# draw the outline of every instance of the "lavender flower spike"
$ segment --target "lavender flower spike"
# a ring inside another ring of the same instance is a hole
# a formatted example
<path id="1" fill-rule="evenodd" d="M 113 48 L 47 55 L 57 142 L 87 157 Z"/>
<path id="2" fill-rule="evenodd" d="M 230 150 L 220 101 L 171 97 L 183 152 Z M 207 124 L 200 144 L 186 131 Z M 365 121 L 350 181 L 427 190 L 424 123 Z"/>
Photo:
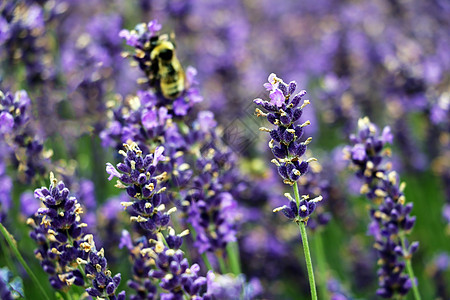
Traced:
<path id="1" fill-rule="evenodd" d="M 299 106 L 300 102 L 307 91 L 302 90 L 294 96 L 292 96 L 296 89 L 297 84 L 293 81 L 288 84 L 285 83 L 273 73 L 268 77 L 269 83 L 264 84 L 265 89 L 270 90 L 269 96 L 271 101 L 265 101 L 261 99 L 255 99 L 254 103 L 263 107 L 267 113 L 258 108 L 255 111 L 256 116 L 265 116 L 269 122 L 276 126 L 276 129 L 260 128 L 261 131 L 269 132 L 271 139 L 269 143 L 269 147 L 276 158 L 271 161 L 277 165 L 279 174 L 283 179 L 284 184 L 294 185 L 295 200 L 289 193 L 285 194 L 289 201 L 289 205 L 285 205 L 281 207 L 274 209 L 274 212 L 282 211 L 286 217 L 296 222 L 299 226 L 301 233 L 311 292 L 312 299 L 317 299 L 317 294 L 314 275 L 306 230 L 306 224 L 309 217 L 314 211 L 316 207 L 316 203 L 322 200 L 322 195 L 310 200 L 310 195 L 304 195 L 300 198 L 298 186 L 297 182 L 301 176 L 307 173 L 310 162 L 316 160 L 314 157 L 303 161 L 302 156 L 306 153 L 307 145 L 312 141 L 311 137 L 302 142 L 303 128 L 310 124 L 310 120 L 300 124 L 300 119 L 303 112 L 303 108 L 309 104 L 309 100 L 304 100 L 302 105 Z"/>
<path id="2" fill-rule="evenodd" d="M 41 261 L 41 266 L 50 276 L 49 280 L 53 288 L 66 291 L 73 284 L 83 286 L 90 296 L 107 298 L 111 300 L 125 300 L 125 292 L 121 292 L 116 296 L 116 290 L 120 282 L 120 273 L 113 277 L 108 269 L 103 249 L 97 251 L 92 235 L 83 232 L 87 224 L 81 222 L 82 209 L 76 198 L 68 196 L 70 193 L 62 181 L 58 182 L 52 173 L 50 173 L 50 188 L 43 187 L 35 190 L 34 196 L 43 203 L 44 207 L 38 209 L 37 218 L 28 218 L 27 223 L 34 228 L 30 235 L 40 246 L 35 252 L 36 257 Z"/>
<path id="3" fill-rule="evenodd" d="M 166 211 L 165 205 L 161 201 L 160 193 L 166 189 L 165 187 L 157 189 L 158 184 L 165 180 L 166 176 L 165 172 L 159 175 L 155 176 L 157 163 L 166 159 L 163 155 L 164 147 L 157 147 L 153 154 L 144 155 L 135 142 L 128 144 L 124 144 L 126 151 L 122 150 L 118 152 L 124 156 L 123 162 L 116 165 L 117 169 L 109 163 L 107 164 L 106 171 L 110 176 L 110 180 L 114 177 L 120 178 L 117 182 L 116 187 L 126 189 L 127 193 L 131 197 L 131 201 L 120 202 L 126 208 L 131 206 L 133 210 L 130 220 L 138 223 L 141 227 L 149 233 L 154 235 L 167 225 L 170 219 L 170 214 L 176 211 L 175 207 Z"/>
<path id="4" fill-rule="evenodd" d="M 385 298 L 390 298 L 394 296 L 405 296 L 412 287 L 416 300 L 421 299 L 411 265 L 412 254 L 418 249 L 418 242 L 408 243 L 406 236 L 413 228 L 415 221 L 415 217 L 411 217 L 412 203 L 407 203 L 403 191 L 406 183 L 401 183 L 397 173 L 391 170 L 392 166 L 391 162 L 387 159 L 390 154 L 390 150 L 384 148 L 387 142 L 393 142 L 389 127 L 384 128 L 381 134 L 375 124 L 371 123 L 367 117 L 358 121 L 358 134 L 349 136 L 353 147 L 348 147 L 344 150 L 347 157 L 351 162 L 357 177 L 364 179 L 364 184 L 360 187 L 361 194 L 365 194 L 373 203 L 373 207 L 370 212 L 372 221 L 369 227 L 369 233 L 374 236 L 376 242 L 374 246 L 377 251 L 379 258 L 378 262 L 379 266 L 379 287 L 377 294 Z M 404 273 L 405 268 L 409 274 Z"/>
<path id="5" fill-rule="evenodd" d="M 277 127 L 274 129 L 270 129 L 263 127 L 259 130 L 269 132 L 271 139 L 268 145 L 276 158 L 271 161 L 277 165 L 279 173 L 285 184 L 294 185 L 301 176 L 307 173 L 310 162 L 316 160 L 314 157 L 303 161 L 302 157 L 307 150 L 307 146 L 313 138 L 309 138 L 302 142 L 301 139 L 303 135 L 304 127 L 310 125 L 310 120 L 300 124 L 300 119 L 303 112 L 303 108 L 309 104 L 309 100 L 304 100 L 302 105 L 300 105 L 301 98 L 306 95 L 306 91 L 302 90 L 293 97 L 297 84 L 293 81 L 287 84 L 273 73 L 269 76 L 269 83 L 263 84 L 267 89 L 271 89 L 270 94 L 270 101 L 265 101 L 261 99 L 255 99 L 254 102 L 269 112 L 265 113 L 257 107 L 255 113 L 258 117 L 262 116 L 267 118 L 268 121 Z M 274 212 L 282 211 L 289 219 L 299 222 L 306 221 L 316 208 L 316 203 L 322 200 L 321 196 L 317 197 L 313 199 L 309 199 L 309 195 L 304 195 L 301 199 L 295 199 L 289 194 L 285 194 L 290 204 L 274 209 Z"/>

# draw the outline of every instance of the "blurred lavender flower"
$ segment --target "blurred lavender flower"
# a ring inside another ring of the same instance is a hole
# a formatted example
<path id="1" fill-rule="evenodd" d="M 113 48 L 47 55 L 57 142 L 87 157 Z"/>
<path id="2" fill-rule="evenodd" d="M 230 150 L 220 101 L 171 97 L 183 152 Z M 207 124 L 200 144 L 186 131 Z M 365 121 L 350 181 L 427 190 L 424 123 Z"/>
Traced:
<path id="1" fill-rule="evenodd" d="M 327 283 L 327 287 L 330 293 L 330 299 L 333 300 L 350 300 L 354 299 L 353 297 L 349 296 L 349 293 L 345 290 L 337 279 L 333 278 L 329 279 Z"/>
<path id="2" fill-rule="evenodd" d="M 40 201 L 37 200 L 32 192 L 28 191 L 21 194 L 20 198 L 21 210 L 22 215 L 26 217 L 31 217 L 36 213 L 40 206 Z"/>
<path id="3" fill-rule="evenodd" d="M 13 278 L 13 274 L 8 268 L 4 267 L 5 268 L 0 268 L 0 298 L 4 300 L 11 300 L 25 297 L 24 296 L 23 285 L 22 278 L 18 277 Z"/>
<path id="4" fill-rule="evenodd" d="M 367 117 L 358 121 L 358 135 L 351 135 L 350 139 L 353 145 L 344 150 L 351 162 L 357 176 L 363 179 L 364 183 L 360 189 L 361 193 L 366 195 L 368 199 L 373 201 L 374 206 L 370 213 L 372 220 L 369 231 L 376 241 L 374 246 L 378 253 L 379 258 L 379 287 L 377 294 L 388 299 L 394 295 L 406 295 L 411 287 L 416 286 L 415 280 L 404 273 L 406 266 L 409 273 L 413 272 L 410 263 L 412 255 L 418 248 L 418 242 L 408 244 L 405 235 L 410 232 L 415 222 L 415 217 L 411 217 L 412 203 L 405 204 L 405 197 L 403 191 L 405 184 L 400 184 L 397 173 L 391 170 L 391 163 L 385 160 L 390 152 L 384 149 L 385 144 L 393 142 L 389 127 L 385 127 L 380 135 L 377 128 Z"/>
<path id="5" fill-rule="evenodd" d="M 223 185 L 225 184 L 226 174 L 224 175 L 224 170 L 226 170 L 227 156 L 220 152 L 210 148 L 202 157 L 197 159 L 197 169 L 199 174 L 193 178 L 192 187 L 182 203 L 183 209 L 187 214 L 186 221 L 194 228 L 197 235 L 196 240 L 194 244 L 200 253 L 208 251 L 224 250 L 227 243 L 236 241 L 236 228 L 237 204 L 233 196 L 230 192 L 224 190 Z"/>
<path id="6" fill-rule="evenodd" d="M 12 161 L 19 171 L 18 176 L 20 180 L 29 183 L 37 176 L 42 176 L 46 171 L 52 151 L 44 151 L 44 147 L 40 136 L 36 131 L 31 120 L 31 101 L 25 91 L 19 91 L 14 94 L 8 92 L 4 93 L 0 90 L 0 117 L 2 120 L 0 127 L 1 138 L 5 140 L 7 145 L 14 154 L 12 157 Z"/>
<path id="7" fill-rule="evenodd" d="M 11 178 L 6 174 L 6 157 L 9 151 L 8 147 L 5 146 L 3 141 L 0 139 L 0 222 L 4 222 L 7 214 L 11 206 L 12 199 L 11 197 L 12 187 L 13 187 Z"/>
<path id="8" fill-rule="evenodd" d="M 450 294 L 450 290 L 448 288 L 447 282 L 445 274 L 450 268 L 450 256 L 446 253 L 438 253 L 433 259 L 427 266 L 427 272 L 432 279 L 436 287 L 436 297 L 443 299 L 449 298 Z"/>
<path id="9" fill-rule="evenodd" d="M 253 279 L 248 282 L 246 282 L 245 276 L 242 274 L 236 277 L 230 274 L 222 275 L 216 274 L 211 271 L 209 271 L 207 275 L 208 285 L 208 293 L 215 299 L 231 300 L 234 299 L 241 299 L 245 300 L 254 299 L 260 295 L 262 291 L 262 286 L 258 279 Z"/>

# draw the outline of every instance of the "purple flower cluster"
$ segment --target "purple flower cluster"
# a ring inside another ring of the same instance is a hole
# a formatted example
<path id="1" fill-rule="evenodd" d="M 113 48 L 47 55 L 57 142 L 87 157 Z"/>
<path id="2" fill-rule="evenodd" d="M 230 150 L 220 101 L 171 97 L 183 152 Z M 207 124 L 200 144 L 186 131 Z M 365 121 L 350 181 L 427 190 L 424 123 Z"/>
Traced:
<path id="1" fill-rule="evenodd" d="M 199 174 L 192 179 L 192 187 L 188 191 L 184 201 L 182 202 L 183 208 L 187 215 L 186 221 L 194 228 L 197 235 L 195 245 L 200 253 L 207 251 L 213 252 L 217 250 L 223 250 L 229 242 L 236 242 L 236 220 L 237 204 L 231 192 L 224 189 L 224 185 L 228 184 L 226 172 L 229 166 L 228 161 L 228 156 L 224 153 L 213 148 L 209 148 L 203 156 L 198 158 L 196 163 Z"/>
<path id="2" fill-rule="evenodd" d="M 309 100 L 304 100 L 302 105 L 298 105 L 307 92 L 303 90 L 293 96 L 297 85 L 293 80 L 288 84 L 285 83 L 273 73 L 269 75 L 268 82 L 263 85 L 270 93 L 270 101 L 265 101 L 258 98 L 253 101 L 258 105 L 260 105 L 269 112 L 266 113 L 257 108 L 255 113 L 258 117 L 261 116 L 266 117 L 268 121 L 277 127 L 273 130 L 263 127 L 259 130 L 269 132 L 271 139 L 269 143 L 269 147 L 276 158 L 272 162 L 277 165 L 278 171 L 285 184 L 293 185 L 299 180 L 301 176 L 307 173 L 310 161 L 315 161 L 314 157 L 303 161 L 302 157 L 305 153 L 307 149 L 307 145 L 311 142 L 311 138 L 301 142 L 305 126 L 310 125 L 309 120 L 299 125 L 299 121 L 303 113 L 303 108 L 310 103 Z M 290 220 L 306 220 L 314 212 L 317 202 L 322 200 L 321 196 L 310 200 L 309 195 L 304 195 L 301 200 L 297 201 L 287 192 L 286 196 L 289 200 L 289 205 L 276 208 L 273 212 L 282 211 Z"/>
<path id="3" fill-rule="evenodd" d="M 308 165 L 311 159 L 305 161 L 300 158 L 305 154 L 308 145 L 312 139 L 310 138 L 303 142 L 301 140 L 304 131 L 304 127 L 310 124 L 309 120 L 299 125 L 299 121 L 303 113 L 303 108 L 309 104 L 309 100 L 304 100 L 302 105 L 299 106 L 301 99 L 306 95 L 306 91 L 302 90 L 298 94 L 293 95 L 296 89 L 297 84 L 293 81 L 286 85 L 282 80 L 272 73 L 268 79 L 269 82 L 263 85 L 270 93 L 270 101 L 265 101 L 258 98 L 253 101 L 269 112 L 265 113 L 259 109 L 256 109 L 255 115 L 266 117 L 269 122 L 277 127 L 271 130 L 263 127 L 259 130 L 269 132 L 271 138 L 269 146 L 276 158 L 273 162 L 277 165 L 279 174 L 283 179 L 284 183 L 292 185 L 303 175 L 308 171 Z"/>
<path id="4" fill-rule="evenodd" d="M 45 66 L 43 56 L 45 53 L 44 45 L 48 44 L 43 42 L 45 30 L 44 15 L 44 9 L 39 5 L 16 1 L 9 1 L 0 4 L 0 43 L 1 47 L 0 56 L 2 60 L 12 65 L 23 63 L 27 73 L 27 82 L 32 85 L 43 81 L 45 76 L 51 75 L 46 72 L 47 66 Z"/>
<path id="5" fill-rule="evenodd" d="M 5 149 L 6 153 L 13 152 L 12 161 L 15 166 L 20 170 L 19 179 L 25 182 L 30 182 L 34 179 L 36 175 L 42 175 L 46 172 L 48 161 L 48 157 L 52 155 L 44 150 L 43 143 L 40 138 L 35 129 L 31 123 L 31 101 L 25 91 L 19 91 L 14 94 L 8 92 L 4 93 L 0 91 L 0 131 L 1 137 L 5 140 L 6 144 L 1 144 L 10 148 L 9 150 Z"/>
<path id="6" fill-rule="evenodd" d="M 4 268 L 0 268 L 0 298 L 3 300 L 11 300 L 16 299 L 20 297 L 22 298 L 24 297 L 23 288 L 23 284 L 22 279 L 18 277 L 14 278 L 12 272 L 6 267 L 2 267 Z"/>
<path id="7" fill-rule="evenodd" d="M 132 31 L 123 30 L 121 34 L 135 50 L 133 58 L 139 62 L 139 66 L 150 79 L 150 89 L 138 91 L 137 96 L 127 98 L 124 104 L 113 112 L 113 119 L 108 127 L 101 135 L 104 144 L 116 146 L 128 141 L 135 141 L 145 154 L 150 152 L 150 145 L 164 145 L 167 162 L 157 167 L 162 171 L 167 172 L 167 181 L 164 183 L 168 190 L 167 197 L 185 212 L 184 218 L 196 231 L 196 243 L 200 252 L 224 249 L 228 242 L 235 241 L 237 206 L 236 200 L 242 189 L 236 165 L 236 160 L 231 150 L 222 143 L 216 132 L 216 122 L 212 113 L 208 111 L 200 111 L 195 119 L 188 114 L 194 104 L 200 101 L 197 90 L 193 88 L 195 71 L 189 67 L 186 72 L 186 84 L 182 93 L 174 98 L 165 96 L 161 90 L 161 82 L 152 77 L 156 71 L 148 66 L 161 64 L 161 58 L 150 58 L 158 51 L 168 48 L 175 59 L 175 53 L 166 37 L 156 34 L 161 27 L 155 20 L 147 24 L 140 24 Z"/>
<path id="8" fill-rule="evenodd" d="M 405 185 L 400 183 L 396 172 L 391 170 L 391 163 L 385 160 L 389 152 L 384 148 L 385 144 L 392 141 L 392 136 L 389 127 L 385 127 L 380 135 L 376 126 L 366 117 L 358 121 L 358 134 L 350 137 L 353 146 L 346 148 L 346 152 L 355 170 L 356 175 L 364 181 L 361 187 L 361 193 L 366 195 L 368 199 L 372 200 L 374 205 L 370 212 L 372 220 L 369 230 L 370 234 L 374 237 L 376 242 L 374 246 L 379 256 L 379 287 L 377 294 L 388 299 L 394 295 L 406 295 L 411 287 L 415 284 L 411 280 L 408 275 L 404 273 L 406 264 L 411 259 L 412 255 L 418 248 L 418 242 L 408 244 L 405 235 L 410 232 L 415 222 L 415 217 L 411 217 L 412 203 L 405 204 L 405 198 L 403 191 Z"/>
<path id="9" fill-rule="evenodd" d="M 120 152 L 124 157 L 123 162 L 118 164 L 116 169 L 112 164 L 108 163 L 106 169 L 107 173 L 110 174 L 109 181 L 114 177 L 119 178 L 116 187 L 126 189 L 126 190 L 132 201 L 120 203 L 126 208 L 131 206 L 132 210 L 131 215 L 131 220 L 138 223 L 143 230 L 152 237 L 169 223 L 170 219 L 170 214 L 176 211 L 176 207 L 166 211 L 165 205 L 161 201 L 161 194 L 166 188 L 157 189 L 159 183 L 165 179 L 166 172 L 156 176 L 155 172 L 159 161 L 165 160 L 163 154 L 164 148 L 160 147 L 156 148 L 153 154 L 144 155 L 135 142 L 130 144 L 124 144 L 126 151 L 121 150 Z"/>
<path id="10" fill-rule="evenodd" d="M 187 259 L 184 254 L 180 249 L 183 242 L 183 236 L 189 234 L 188 230 L 177 235 L 173 229 L 169 227 L 166 237 L 161 233 L 158 234 L 156 239 L 137 238 L 133 244 L 129 233 L 125 231 L 123 234 L 123 245 L 128 248 L 134 261 L 133 270 L 133 279 L 128 282 L 129 287 L 135 290 L 136 294 L 131 296 L 131 300 L 151 299 L 155 299 L 159 296 L 163 299 L 169 300 L 178 299 L 183 299 L 187 295 L 192 299 L 212 299 L 207 292 L 207 281 L 205 277 L 199 276 L 200 267 L 196 264 L 190 266 Z M 163 289 L 164 293 L 158 294 L 156 284 Z"/>
<path id="11" fill-rule="evenodd" d="M 252 279 L 247 283 L 244 274 L 236 277 L 230 274 L 222 275 L 217 275 L 212 272 L 208 272 L 207 276 L 208 284 L 208 293 L 212 295 L 214 299 L 225 299 L 223 300 L 241 299 L 245 300 L 254 299 L 259 296 L 262 291 L 262 286 L 258 279 Z"/>
<path id="12" fill-rule="evenodd" d="M 83 229 L 88 225 L 81 222 L 82 209 L 76 198 L 69 196 L 70 193 L 62 181 L 58 182 L 52 173 L 50 173 L 50 188 L 43 187 L 35 190 L 35 197 L 43 203 L 44 207 L 38 209 L 36 220 L 30 217 L 26 222 L 34 228 L 30 235 L 38 244 L 39 248 L 35 252 L 36 257 L 40 260 L 44 271 L 50 275 L 49 280 L 54 289 L 63 289 L 74 284 L 80 286 L 84 286 L 90 296 L 107 297 L 112 300 L 125 299 L 125 293 L 121 293 L 116 297 L 115 292 L 120 282 L 120 274 L 112 278 L 110 271 L 106 269 L 106 260 L 103 256 L 103 250 L 97 251 L 91 234 L 86 234 Z M 91 280 L 91 284 L 86 284 L 86 278 Z M 83 270 L 82 265 L 86 265 Z"/>
<path id="13" fill-rule="evenodd" d="M 116 297 L 115 292 L 121 280 L 121 273 L 117 274 L 113 277 L 111 277 L 111 271 L 107 269 L 107 261 L 105 257 L 103 248 L 99 251 L 96 250 L 95 243 L 92 235 L 87 235 L 84 243 L 80 244 L 85 252 L 89 252 L 88 260 L 82 260 L 81 258 L 77 258 L 77 263 L 84 265 L 85 276 L 91 281 L 90 287 L 86 288 L 86 292 L 93 297 L 103 297 L 107 296 L 109 300 L 125 300 L 125 291 L 121 291 Z"/>
<path id="14" fill-rule="evenodd" d="M 165 187 L 157 190 L 157 185 L 166 178 L 166 173 L 156 176 L 157 163 L 166 159 L 162 154 L 164 149 L 158 146 L 153 154 L 148 154 L 144 157 L 136 143 L 125 144 L 126 151 L 121 151 L 124 157 L 123 162 L 117 165 L 117 169 L 108 163 L 107 170 L 111 180 L 114 176 L 119 178 L 116 187 L 125 188 L 132 201 L 122 202 L 123 207 L 132 207 L 131 220 L 140 224 L 140 230 L 137 230 L 138 238 L 133 242 L 129 233 L 124 230 L 121 245 L 129 249 L 134 263 L 133 268 L 134 279 L 129 281 L 128 285 L 136 291 L 136 295 L 132 295 L 132 299 L 154 299 L 157 295 L 156 287 L 154 282 L 159 282 L 159 286 L 168 292 L 161 294 L 161 299 L 183 299 L 184 292 L 194 299 L 209 299 L 207 295 L 200 296 L 206 284 L 206 278 L 197 275 L 200 269 L 198 265 L 189 266 L 188 262 L 180 248 L 183 242 L 182 237 L 190 232 L 188 230 L 176 236 L 174 229 L 169 228 L 168 235 L 164 238 L 161 232 L 166 228 L 170 220 L 169 215 L 176 211 L 175 207 L 165 212 L 165 206 L 161 201 L 161 193 L 165 191 Z"/>

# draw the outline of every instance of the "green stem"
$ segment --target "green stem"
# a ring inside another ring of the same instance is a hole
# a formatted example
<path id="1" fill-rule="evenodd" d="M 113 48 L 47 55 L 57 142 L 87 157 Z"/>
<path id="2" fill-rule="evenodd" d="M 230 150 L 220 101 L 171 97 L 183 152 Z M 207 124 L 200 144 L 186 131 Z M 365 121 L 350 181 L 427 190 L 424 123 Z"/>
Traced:
<path id="1" fill-rule="evenodd" d="M 18 274 L 17 270 L 13 264 L 11 259 L 10 258 L 10 253 L 8 250 L 7 246 L 3 240 L 4 239 L 0 238 L 0 246 L 1 252 L 5 253 L 4 254 L 4 257 L 6 261 L 7 267 L 8 265 L 9 270 L 16 274 Z"/>
<path id="2" fill-rule="evenodd" d="M 19 261 L 22 265 L 31 278 L 39 288 L 44 298 L 50 300 L 50 299 L 45 290 L 42 286 L 40 282 L 27 264 L 18 250 L 16 246 L 9 233 L 3 225 L 4 224 L 0 223 L 0 230 L 9 245 Z"/>
<path id="3" fill-rule="evenodd" d="M 327 271 L 326 264 L 327 264 L 325 258 L 323 245 L 321 236 L 321 232 L 317 231 L 316 231 L 314 235 L 313 244 L 314 244 L 315 256 L 317 264 L 318 272 L 318 287 L 320 292 L 321 298 L 322 299 L 330 299 L 326 283 L 326 269 Z"/>
<path id="4" fill-rule="evenodd" d="M 62 291 L 58 291 L 57 293 L 63 298 L 61 299 L 68 300 L 72 300 L 72 298 L 70 294 L 68 293 L 66 293 Z"/>
<path id="5" fill-rule="evenodd" d="M 304 253 L 305 257 L 308 274 L 311 292 L 311 299 L 316 300 L 317 300 L 317 294 L 314 276 L 312 263 L 311 258 L 308 241 L 307 237 L 306 226 L 304 222 L 299 222 L 299 225 L 301 233 L 303 244 Z"/>
<path id="6" fill-rule="evenodd" d="M 419 292 L 418 287 L 415 280 L 414 272 L 412 266 L 410 257 L 405 257 L 406 267 L 407 270 L 411 281 L 412 283 L 412 287 L 415 300 L 421 300 L 421 297 Z M 404 252 L 407 252 L 407 250 L 404 239 L 404 235 L 403 237 L 401 234 L 400 239 Z"/>
<path id="7" fill-rule="evenodd" d="M 208 270 L 212 270 L 214 273 L 214 269 L 208 258 L 206 253 L 202 253 L 201 256 L 205 264 L 208 269 Z"/>
<path id="8" fill-rule="evenodd" d="M 238 275 L 242 273 L 240 263 L 239 250 L 239 246 L 237 240 L 236 242 L 232 242 L 228 243 L 226 248 L 231 268 L 233 274 Z"/>
<path id="9" fill-rule="evenodd" d="M 308 241 L 305 222 L 301 221 L 298 224 L 300 228 L 303 245 L 303 247 L 305 258 L 307 269 L 309 279 L 311 294 L 311 299 L 316 300 L 317 300 L 317 294 L 314 276 L 312 263 L 311 258 Z M 295 182 L 294 187 L 294 192 L 297 204 L 298 206 L 300 202 L 300 199 L 297 182 Z"/>
<path id="10" fill-rule="evenodd" d="M 206 254 L 206 252 L 205 252 L 201 254 L 201 256 L 205 265 L 208 269 L 208 270 L 212 270 L 214 273 L 214 269 L 208 258 Z M 189 230 L 192 235 L 194 242 L 196 239 L 196 232 L 192 225 L 189 225 Z"/>
<path id="11" fill-rule="evenodd" d="M 218 253 L 217 251 L 216 256 L 217 258 L 219 263 L 220 269 L 222 274 L 226 274 L 227 273 L 226 266 L 225 262 L 223 258 L 222 253 Z"/>

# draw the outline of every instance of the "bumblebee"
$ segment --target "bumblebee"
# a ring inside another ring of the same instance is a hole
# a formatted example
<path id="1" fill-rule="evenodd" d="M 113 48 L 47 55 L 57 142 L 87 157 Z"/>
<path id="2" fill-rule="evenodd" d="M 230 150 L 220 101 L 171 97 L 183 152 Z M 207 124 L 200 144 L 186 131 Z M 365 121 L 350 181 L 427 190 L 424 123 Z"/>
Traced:
<path id="1" fill-rule="evenodd" d="M 151 80 L 158 84 L 159 83 L 160 90 L 164 97 L 168 99 L 174 99 L 180 96 L 185 89 L 186 82 L 185 77 L 185 73 L 176 55 L 175 44 L 168 39 L 167 34 L 159 37 L 150 53 L 151 64 L 152 68 Z"/>

